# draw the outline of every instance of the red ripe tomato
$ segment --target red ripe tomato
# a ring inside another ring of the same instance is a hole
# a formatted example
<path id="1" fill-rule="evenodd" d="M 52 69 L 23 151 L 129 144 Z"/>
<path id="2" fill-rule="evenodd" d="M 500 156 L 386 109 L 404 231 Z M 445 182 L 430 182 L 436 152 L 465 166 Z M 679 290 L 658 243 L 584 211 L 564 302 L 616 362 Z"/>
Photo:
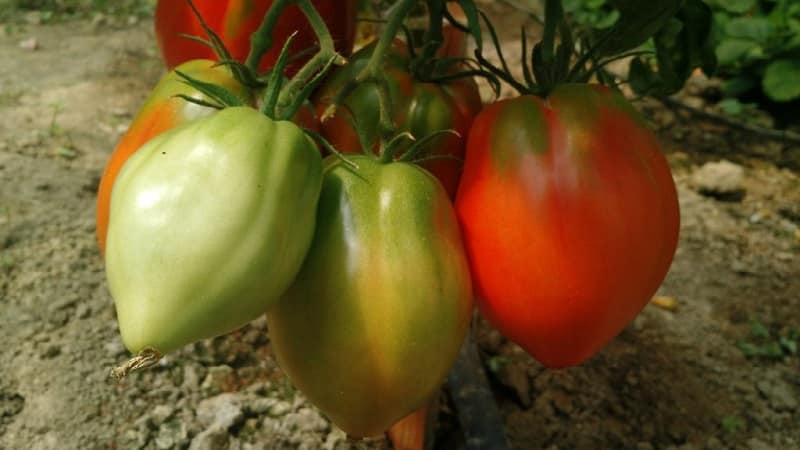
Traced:
<path id="1" fill-rule="evenodd" d="M 250 36 L 259 27 L 266 12 L 273 0 L 194 0 L 196 7 L 209 26 L 219 35 L 234 59 L 244 62 L 250 49 Z M 205 33 L 185 0 L 159 0 L 155 14 L 155 26 L 158 43 L 169 70 L 183 62 L 194 59 L 217 59 L 210 47 L 180 36 L 186 34 L 205 38 Z M 262 59 L 259 70 L 269 70 L 277 59 L 284 42 L 293 32 L 299 31 L 291 47 L 295 53 L 314 47 L 317 38 L 298 6 L 289 6 L 283 13 L 273 33 L 274 46 Z M 352 47 L 355 31 L 356 6 L 357 0 L 313 0 L 313 4 L 324 19 L 333 37 L 338 51 L 348 55 Z M 289 67 L 299 67 L 300 62 Z"/>
<path id="2" fill-rule="evenodd" d="M 464 171 L 456 202 L 480 309 L 498 329 L 546 366 L 560 367 L 578 364 L 597 352 L 640 312 L 663 281 L 676 249 L 679 230 L 679 209 L 675 186 L 667 163 L 653 134 L 621 95 L 599 86 L 579 84 L 560 86 L 545 100 L 528 95 L 492 104 L 476 118 L 469 136 Z"/>

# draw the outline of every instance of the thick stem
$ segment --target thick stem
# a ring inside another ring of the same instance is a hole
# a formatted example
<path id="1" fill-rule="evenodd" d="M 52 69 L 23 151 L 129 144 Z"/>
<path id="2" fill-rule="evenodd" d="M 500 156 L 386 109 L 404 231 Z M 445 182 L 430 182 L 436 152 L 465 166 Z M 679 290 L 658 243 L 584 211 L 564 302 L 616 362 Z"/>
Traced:
<path id="1" fill-rule="evenodd" d="M 286 119 L 293 117 L 302 101 L 297 101 L 296 98 L 300 92 L 304 91 L 304 87 L 313 82 L 321 70 L 330 64 L 331 60 L 340 64 L 345 62 L 336 52 L 333 39 L 323 19 L 309 0 L 295 0 L 309 22 L 317 37 L 320 47 L 319 52 L 300 69 L 282 91 L 278 103 L 279 117 Z"/>
<path id="2" fill-rule="evenodd" d="M 277 22 L 286 6 L 292 2 L 292 0 L 275 0 L 267 12 L 260 26 L 251 37 L 251 48 L 246 61 L 246 65 L 254 72 L 257 73 L 259 64 L 262 57 L 265 53 L 269 51 L 273 44 L 273 37 L 272 33 L 276 26 Z"/>
<path id="3" fill-rule="evenodd" d="M 443 43 L 444 39 L 443 28 L 444 12 L 446 8 L 444 0 L 427 0 L 429 20 L 429 24 L 424 36 L 424 47 L 421 57 L 423 61 L 429 60 L 435 56 L 437 51 Z"/>
<path id="4" fill-rule="evenodd" d="M 375 83 L 379 93 L 380 103 L 380 118 L 379 135 L 383 146 L 388 136 L 394 133 L 395 125 L 392 116 L 392 105 L 388 85 L 382 72 L 384 59 L 388 49 L 415 4 L 416 0 L 399 0 L 386 25 L 368 63 L 346 90 L 352 91 L 354 87 L 362 83 L 369 82 Z"/>

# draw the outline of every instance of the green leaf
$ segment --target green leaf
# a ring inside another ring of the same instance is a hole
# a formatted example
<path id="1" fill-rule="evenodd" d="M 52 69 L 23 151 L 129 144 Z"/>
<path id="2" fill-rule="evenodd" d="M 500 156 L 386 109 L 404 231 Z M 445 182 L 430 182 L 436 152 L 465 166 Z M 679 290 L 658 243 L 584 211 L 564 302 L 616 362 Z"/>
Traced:
<path id="1" fill-rule="evenodd" d="M 772 62 L 767 68 L 762 83 L 764 91 L 770 99 L 779 102 L 785 102 L 800 98 L 800 60 L 796 59 L 785 59 Z"/>
<path id="2" fill-rule="evenodd" d="M 653 38 L 658 69 L 657 73 L 648 73 L 649 68 L 641 64 L 631 65 L 631 78 L 636 77 L 632 82 L 634 88 L 639 94 L 662 95 L 669 95 L 681 89 L 695 68 L 701 67 L 707 74 L 712 74 L 716 68 L 716 58 L 711 45 L 711 32 L 712 12 L 701 0 L 686 0 L 676 16 L 669 19 Z"/>
<path id="3" fill-rule="evenodd" d="M 733 97 L 737 97 L 742 95 L 750 90 L 759 84 L 759 80 L 754 78 L 755 77 L 745 74 L 740 75 L 725 81 L 722 86 L 722 90 L 725 95 Z"/>
<path id="4" fill-rule="evenodd" d="M 753 9 L 756 4 L 756 0 L 718 0 L 712 3 L 720 7 L 731 13 L 742 13 L 747 12 Z"/>
<path id="5" fill-rule="evenodd" d="M 739 17 L 731 20 L 725 25 L 725 32 L 728 37 L 752 40 L 758 43 L 765 43 L 775 31 L 775 27 L 773 23 L 765 17 Z"/>
<path id="6" fill-rule="evenodd" d="M 744 110 L 744 105 L 738 100 L 734 98 L 726 98 L 718 103 L 717 106 L 727 115 L 733 116 L 737 116 L 741 114 Z"/>
<path id="7" fill-rule="evenodd" d="M 640 0 L 608 0 L 620 11 L 620 17 L 616 24 L 610 29 L 598 51 L 600 56 L 607 56 L 617 54 L 638 47 L 660 30 L 681 8 L 682 0 L 649 0 L 644 8 Z"/>
<path id="8" fill-rule="evenodd" d="M 722 42 L 716 49 L 716 56 L 721 66 L 734 66 L 738 63 L 744 64 L 749 61 L 763 57 L 764 52 L 761 46 L 757 43 L 750 40 L 734 39 L 730 39 Z"/>

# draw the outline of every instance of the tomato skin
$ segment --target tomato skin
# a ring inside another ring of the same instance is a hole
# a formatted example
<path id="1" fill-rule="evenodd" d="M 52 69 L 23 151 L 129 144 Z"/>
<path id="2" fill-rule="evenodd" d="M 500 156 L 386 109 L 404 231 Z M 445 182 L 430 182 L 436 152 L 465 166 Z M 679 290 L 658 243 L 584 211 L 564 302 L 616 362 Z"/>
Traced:
<path id="1" fill-rule="evenodd" d="M 676 249 L 679 230 L 679 207 L 674 182 L 656 139 L 624 98 L 603 87 L 587 85 L 562 85 L 545 100 L 527 96 L 501 101 L 486 108 L 477 118 L 470 133 L 463 177 L 456 201 L 480 309 L 499 330 L 546 366 L 563 367 L 581 363 L 600 349 L 640 312 L 663 281 Z"/>
<path id="2" fill-rule="evenodd" d="M 137 114 L 126 132 L 116 146 L 105 167 L 98 190 L 96 212 L 96 233 L 101 252 L 105 252 L 105 245 L 112 187 L 121 169 L 130 156 L 154 137 L 183 123 L 213 114 L 218 110 L 188 102 L 175 96 L 181 94 L 207 101 L 211 100 L 182 81 L 175 71 L 171 71 L 161 79 Z M 195 60 L 183 64 L 176 69 L 202 81 L 215 83 L 228 89 L 249 103 L 253 101 L 251 94 L 223 67 L 214 67 L 215 62 L 208 60 Z"/>
<path id="3" fill-rule="evenodd" d="M 292 122 L 270 120 L 253 108 L 237 107 L 182 125 L 149 141 L 128 160 L 114 185 L 105 259 L 108 284 L 116 305 L 121 334 L 126 347 L 134 353 L 148 347 L 166 353 L 197 340 L 222 334 L 241 326 L 263 314 L 293 280 L 312 241 L 322 176 L 322 160 L 316 145 Z"/>
<path id="4" fill-rule="evenodd" d="M 445 156 L 463 159 L 467 133 L 474 117 L 483 108 L 477 86 L 472 78 L 462 78 L 443 83 L 417 82 L 408 70 L 409 58 L 403 43 L 396 41 L 385 58 L 385 70 L 390 91 L 392 116 L 400 131 L 408 131 L 418 140 L 438 131 L 454 129 L 460 136 L 443 135 L 430 142 L 419 156 Z M 322 134 L 339 150 L 346 153 L 363 153 L 362 147 L 352 124 L 356 123 L 368 132 L 367 141 L 376 143 L 374 148 L 377 152 L 377 131 L 379 123 L 379 100 L 374 85 L 365 84 L 358 87 L 346 98 L 334 117 L 321 124 Z M 366 65 L 374 47 L 374 43 L 353 54 L 346 66 L 336 69 L 314 97 L 318 113 L 321 116 L 347 81 L 353 79 Z M 422 162 L 420 165 L 435 175 L 442 183 L 450 196 L 454 198 L 461 172 L 461 161 L 452 159 L 438 159 Z"/>
<path id="5" fill-rule="evenodd" d="M 195 4 L 204 20 L 220 37 L 233 58 L 238 61 L 245 61 L 250 49 L 250 36 L 260 25 L 264 16 L 271 5 L 273 0 L 195 0 Z M 217 59 L 212 48 L 180 36 L 184 34 L 205 38 L 205 33 L 185 0 L 159 0 L 155 12 L 155 27 L 157 39 L 166 65 L 170 69 L 186 61 L 194 59 Z M 294 32 L 299 31 L 292 45 L 293 54 L 313 47 L 317 42 L 316 37 L 306 19 L 298 7 L 293 5 L 285 9 L 273 33 L 274 45 L 262 58 L 259 69 L 264 72 L 273 66 L 286 39 Z M 313 0 L 314 5 L 328 26 L 338 51 L 347 56 L 352 48 L 355 32 L 356 6 L 357 0 Z M 301 65 L 301 61 L 290 66 L 296 70 Z"/>
<path id="6" fill-rule="evenodd" d="M 339 427 L 354 437 L 379 435 L 430 399 L 440 385 L 456 357 L 468 327 L 472 308 L 472 291 L 466 258 L 452 205 L 441 185 L 428 173 L 414 165 L 404 163 L 380 164 L 371 157 L 359 155 L 350 158 L 359 168 L 349 168 L 331 156 L 326 163 L 315 237 L 300 273 L 280 301 L 266 312 L 273 352 L 292 382 Z"/>

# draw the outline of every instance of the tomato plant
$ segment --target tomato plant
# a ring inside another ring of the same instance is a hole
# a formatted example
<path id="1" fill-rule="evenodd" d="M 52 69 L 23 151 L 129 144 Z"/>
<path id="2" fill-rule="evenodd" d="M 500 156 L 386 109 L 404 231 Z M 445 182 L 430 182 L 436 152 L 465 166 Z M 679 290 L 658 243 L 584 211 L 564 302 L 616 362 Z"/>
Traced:
<path id="1" fill-rule="evenodd" d="M 273 0 L 194 0 L 197 9 L 212 30 L 218 34 L 234 59 L 242 62 L 247 58 L 251 45 L 251 35 L 260 25 Z M 168 68 L 172 68 L 186 61 L 194 59 L 216 59 L 216 55 L 210 47 L 181 36 L 186 35 L 205 37 L 205 32 L 189 6 L 187 0 L 159 0 L 155 12 L 155 27 L 158 44 Z M 293 33 L 297 31 L 292 47 L 293 55 L 315 47 L 316 38 L 313 30 L 297 6 L 289 6 L 281 15 L 272 33 L 273 39 L 277 44 L 262 57 L 259 67 L 262 71 L 270 69 L 277 59 L 284 41 Z M 355 32 L 356 6 L 357 0 L 313 0 L 313 4 L 326 22 L 338 50 L 346 55 L 352 47 Z M 300 60 L 291 66 L 296 69 L 304 61 Z"/>
<path id="2" fill-rule="evenodd" d="M 105 251 L 105 245 L 112 188 L 121 169 L 130 156 L 152 138 L 183 123 L 215 113 L 215 109 L 188 102 L 177 95 L 184 95 L 208 102 L 209 98 L 185 83 L 175 71 L 171 71 L 161 79 L 137 114 L 130 126 L 117 145 L 105 167 L 98 190 L 96 212 L 96 232 L 101 251 Z M 227 68 L 214 65 L 212 60 L 194 60 L 180 65 L 177 70 L 202 81 L 219 85 L 228 89 L 240 97 L 247 103 L 254 102 L 251 93 L 231 75 Z"/>
<path id="3" fill-rule="evenodd" d="M 457 355 L 471 316 L 472 304 L 470 277 L 456 217 L 446 192 L 432 175 L 409 163 L 378 163 L 372 156 L 355 155 L 348 164 L 329 156 L 324 174 L 314 239 L 301 271 L 282 299 L 266 312 L 273 351 L 292 382 L 337 425 L 352 436 L 374 436 L 427 402 L 439 387 Z"/>
<path id="4" fill-rule="evenodd" d="M 438 82 L 428 82 L 418 81 L 410 69 L 410 59 L 403 43 L 396 41 L 385 58 L 383 67 L 389 86 L 391 105 L 390 114 L 401 131 L 408 131 L 418 139 L 443 130 L 454 130 L 458 135 L 443 135 L 431 141 L 421 152 L 419 157 L 428 159 L 420 164 L 438 178 L 452 197 L 455 193 L 461 170 L 460 158 L 464 156 L 465 138 L 474 117 L 480 110 L 482 105 L 477 86 L 472 78 L 459 78 Z M 336 115 L 323 123 L 321 127 L 323 135 L 339 150 L 346 153 L 361 153 L 363 149 L 357 132 L 358 128 L 365 133 L 364 140 L 378 150 L 379 97 L 374 85 L 362 84 L 355 88 L 344 100 Z M 368 63 L 374 49 L 371 44 L 353 55 L 346 66 L 334 71 L 315 97 L 318 115 L 322 115 L 345 84 L 356 77 Z"/>
<path id="5" fill-rule="evenodd" d="M 109 287 L 116 304 L 120 330 L 126 347 L 134 353 L 150 348 L 165 353 L 191 342 L 228 332 L 259 316 L 279 297 L 294 278 L 311 243 L 322 176 L 321 156 L 316 146 L 293 122 L 272 120 L 250 107 L 227 108 L 209 117 L 199 119 L 162 134 L 148 142 L 127 161 L 113 188 L 106 254 L 106 268 Z"/>
<path id="6" fill-rule="evenodd" d="M 558 85 L 545 100 L 529 95 L 494 103 L 478 116 L 470 132 L 464 171 L 456 205 L 464 234 L 480 309 L 497 328 L 547 366 L 562 367 L 579 363 L 595 353 L 639 313 L 663 281 L 676 249 L 679 226 L 679 210 L 674 182 L 655 137 L 621 95 L 602 87 L 583 84 Z"/>

